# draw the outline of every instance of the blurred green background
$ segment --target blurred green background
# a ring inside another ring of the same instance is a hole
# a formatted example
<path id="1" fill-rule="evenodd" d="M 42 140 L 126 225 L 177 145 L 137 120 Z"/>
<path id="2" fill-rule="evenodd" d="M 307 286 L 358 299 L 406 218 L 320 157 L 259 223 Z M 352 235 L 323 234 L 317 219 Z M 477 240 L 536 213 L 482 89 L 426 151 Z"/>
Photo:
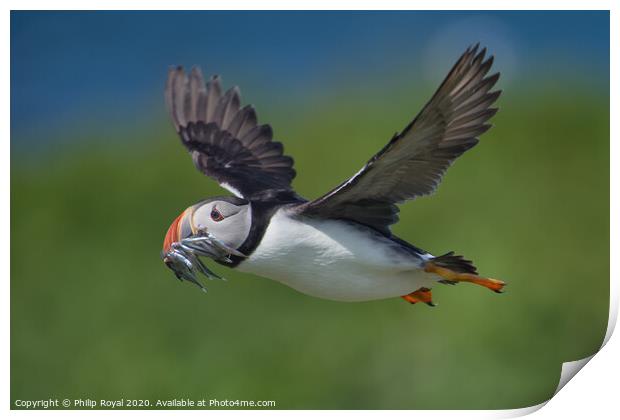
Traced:
<path id="1" fill-rule="evenodd" d="M 79 398 L 218 399 L 275 400 L 278 408 L 331 409 L 498 409 L 530 406 L 550 398 L 557 385 L 562 362 L 589 356 L 600 347 L 607 325 L 609 293 L 609 131 L 608 14 L 604 13 L 184 13 L 12 13 L 11 264 L 11 406 L 16 399 Z M 394 299 L 362 303 L 338 303 L 305 296 L 278 283 L 209 264 L 229 282 L 208 282 L 206 295 L 188 283 L 179 283 L 159 259 L 160 246 L 169 223 L 187 206 L 223 190 L 195 170 L 165 114 L 162 91 L 167 64 L 201 64 L 208 75 L 211 67 L 223 68 L 224 85 L 240 84 L 245 103 L 255 103 L 261 122 L 269 122 L 296 164 L 295 188 L 305 197 L 315 198 L 351 175 L 418 112 L 464 47 L 479 40 L 492 48 L 503 91 L 493 129 L 449 170 L 437 194 L 403 205 L 395 234 L 435 254 L 454 250 L 474 260 L 482 274 L 508 281 L 507 293 L 500 295 L 467 284 L 434 288 L 435 309 Z M 258 53 L 241 30 L 232 41 L 210 33 L 239 20 L 268 28 L 253 41 L 266 47 Z M 168 34 L 157 22 L 195 28 L 191 20 L 203 22 L 204 38 L 158 45 Z M 406 20 L 420 23 L 398 32 Z M 292 40 L 280 39 L 287 30 Z M 42 62 L 52 53 L 58 59 Z"/>

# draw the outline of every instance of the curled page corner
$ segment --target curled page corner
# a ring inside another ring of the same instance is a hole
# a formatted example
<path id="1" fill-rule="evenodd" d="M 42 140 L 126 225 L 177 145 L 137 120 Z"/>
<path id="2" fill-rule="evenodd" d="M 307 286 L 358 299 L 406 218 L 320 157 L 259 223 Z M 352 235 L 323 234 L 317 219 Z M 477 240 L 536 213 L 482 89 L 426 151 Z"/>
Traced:
<path id="1" fill-rule="evenodd" d="M 502 410 L 497 411 L 497 416 L 494 418 L 513 418 L 522 417 L 528 415 L 537 411 L 547 404 L 550 400 L 547 400 L 540 403 L 532 406 L 514 409 Z"/>
<path id="2" fill-rule="evenodd" d="M 566 362 L 562 364 L 561 374 L 558 385 L 554 393 L 554 397 L 584 366 L 595 356 L 596 353 L 592 355 L 578 360 Z"/>
<path id="3" fill-rule="evenodd" d="M 542 408 L 600 351 L 606 345 L 614 331 L 618 315 L 618 293 L 616 293 L 616 285 L 614 281 L 611 281 L 610 294 L 610 303 L 608 323 L 606 333 L 600 348 L 594 354 L 578 360 L 565 362 L 562 365 L 561 373 L 558 385 L 553 395 L 550 399 L 536 405 L 517 409 L 500 410 L 498 418 L 511 418 L 524 416 L 532 413 Z"/>
<path id="4" fill-rule="evenodd" d="M 563 363 L 559 382 L 554 394 L 554 396 L 605 346 L 613 333 L 616 324 L 618 312 L 618 295 L 616 292 L 616 286 L 612 280 L 610 287 L 610 302 L 608 323 L 605 336 L 600 348 L 593 354 L 582 359 Z"/>
<path id="5" fill-rule="evenodd" d="M 536 405 L 531 406 L 518 409 L 505 410 L 504 412 L 500 414 L 498 418 L 510 418 L 521 417 L 537 411 L 543 407 L 568 383 L 598 352 L 598 350 L 595 354 L 578 360 L 566 362 L 563 363 L 560 377 L 558 385 L 551 398 Z M 607 341 L 605 340 L 600 348 L 602 348 Z"/>

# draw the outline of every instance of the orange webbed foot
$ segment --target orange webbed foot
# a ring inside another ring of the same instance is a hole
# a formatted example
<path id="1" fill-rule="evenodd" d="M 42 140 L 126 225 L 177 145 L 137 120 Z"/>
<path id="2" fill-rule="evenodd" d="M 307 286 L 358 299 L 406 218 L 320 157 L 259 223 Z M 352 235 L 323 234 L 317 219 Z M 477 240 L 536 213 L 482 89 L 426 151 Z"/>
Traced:
<path id="1" fill-rule="evenodd" d="M 506 283 L 500 280 L 489 278 L 481 277 L 477 275 L 469 273 L 462 273 L 437 265 L 432 262 L 428 262 L 424 267 L 424 271 L 437 274 L 449 282 L 469 282 L 483 286 L 497 293 L 502 293 Z"/>
<path id="2" fill-rule="evenodd" d="M 401 297 L 412 304 L 416 303 L 421 302 L 425 303 L 430 306 L 436 306 L 436 304 L 432 302 L 432 293 L 430 289 L 423 287 L 407 295 Z"/>

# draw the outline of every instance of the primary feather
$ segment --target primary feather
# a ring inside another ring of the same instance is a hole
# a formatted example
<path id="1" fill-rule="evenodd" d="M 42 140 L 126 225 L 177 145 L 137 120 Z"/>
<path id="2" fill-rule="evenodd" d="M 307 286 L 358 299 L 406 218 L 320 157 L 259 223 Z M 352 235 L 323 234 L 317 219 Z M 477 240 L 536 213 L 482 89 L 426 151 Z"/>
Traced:
<path id="1" fill-rule="evenodd" d="M 391 224 L 398 220 L 396 203 L 433 193 L 439 184 L 446 170 L 456 158 L 478 143 L 478 137 L 491 127 L 487 122 L 497 111 L 492 105 L 500 95 L 500 91 L 490 92 L 500 74 L 487 76 L 493 62 L 493 57 L 485 59 L 486 49 L 479 51 L 476 46 L 468 49 L 459 59 L 432 98 L 410 124 L 400 133 L 396 134 L 386 146 L 368 161 L 364 167 L 351 178 L 320 198 L 300 206 L 298 212 L 306 215 L 353 220 L 387 233 Z"/>
<path id="2" fill-rule="evenodd" d="M 199 69 L 194 67 L 188 77 L 181 67 L 170 69 L 165 92 L 167 107 L 172 117 L 173 123 L 185 146 L 191 153 L 194 164 L 200 171 L 216 180 L 221 185 L 237 195 L 248 199 L 257 198 L 269 191 L 273 194 L 293 194 L 290 183 L 295 176 L 292 157 L 283 155 L 283 145 L 273 140 L 272 128 L 268 125 L 258 125 L 256 113 L 251 105 L 241 108 L 239 90 L 236 86 L 223 94 L 219 77 L 213 76 L 206 85 Z"/>

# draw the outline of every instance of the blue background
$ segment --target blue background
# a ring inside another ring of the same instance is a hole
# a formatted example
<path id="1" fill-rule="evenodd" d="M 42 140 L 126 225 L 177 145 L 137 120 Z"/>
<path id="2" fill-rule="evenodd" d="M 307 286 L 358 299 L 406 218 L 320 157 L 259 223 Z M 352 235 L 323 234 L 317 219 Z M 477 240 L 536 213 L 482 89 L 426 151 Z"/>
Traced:
<path id="1" fill-rule="evenodd" d="M 534 81 L 559 87 L 569 78 L 604 91 L 608 90 L 609 68 L 609 21 L 607 12 L 227 12 L 111 12 L 13 12 L 11 24 L 11 117 L 13 138 L 22 140 L 27 136 L 43 142 L 61 137 L 66 126 L 87 124 L 105 130 L 114 130 L 115 124 L 132 125 L 136 119 L 162 108 L 161 93 L 167 68 L 172 65 L 201 65 L 206 74 L 222 74 L 225 82 L 268 91 L 268 100 L 302 99 L 313 94 L 317 87 L 364 88 L 358 84 L 374 79 L 379 83 L 397 77 L 410 83 L 437 82 L 434 66 L 444 68 L 471 43 L 482 41 L 495 54 L 502 69 L 504 88 Z"/>

